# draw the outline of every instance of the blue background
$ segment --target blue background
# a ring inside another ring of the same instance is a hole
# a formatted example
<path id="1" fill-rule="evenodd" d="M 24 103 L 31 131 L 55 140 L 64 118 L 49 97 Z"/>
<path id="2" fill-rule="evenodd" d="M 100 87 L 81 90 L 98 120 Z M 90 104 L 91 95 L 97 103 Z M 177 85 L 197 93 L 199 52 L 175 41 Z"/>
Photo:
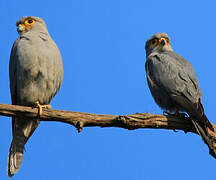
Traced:
<path id="1" fill-rule="evenodd" d="M 203 94 L 203 103 L 207 116 L 215 124 L 215 75 L 216 58 L 214 54 L 216 46 L 216 33 L 215 10 L 216 2 L 212 0 L 206 1 L 199 0 L 195 1 L 183 0 L 179 1 L 167 0 L 160 1 L 134 0 L 90 0 L 63 0 L 59 1 L 47 0 L 28 1 L 23 0 L 15 1 L 0 0 L 0 30 L 1 38 L 0 49 L 1 53 L 0 60 L 0 103 L 10 103 L 8 71 L 9 57 L 12 45 L 17 36 L 15 22 L 24 15 L 32 15 L 44 18 L 51 35 L 61 50 L 64 66 L 64 80 L 61 90 L 53 100 L 51 104 L 54 109 L 58 109 L 103 114 L 130 114 L 138 112 L 143 113 L 147 112 L 161 114 L 162 110 L 155 104 L 148 89 L 144 70 L 145 56 L 144 44 L 147 39 L 155 33 L 160 32 L 166 32 L 170 36 L 173 49 L 191 62 L 195 69 Z M 174 133 L 174 131 L 143 129 L 133 131 L 117 128 L 102 128 L 95 127 L 85 128 L 79 135 L 74 127 L 63 123 L 49 122 L 42 122 L 26 146 L 22 167 L 14 179 L 46 180 L 50 179 L 55 180 L 64 179 L 83 180 L 87 179 L 98 180 L 107 180 L 114 179 L 135 180 L 146 179 L 150 180 L 165 179 L 215 179 L 215 169 L 216 161 L 208 153 L 208 149 L 199 136 L 190 133 L 185 134 L 181 131 Z M 6 170 L 8 151 L 12 139 L 11 128 L 11 122 L 9 118 L 1 116 L 0 127 L 0 180 L 7 179 Z"/>

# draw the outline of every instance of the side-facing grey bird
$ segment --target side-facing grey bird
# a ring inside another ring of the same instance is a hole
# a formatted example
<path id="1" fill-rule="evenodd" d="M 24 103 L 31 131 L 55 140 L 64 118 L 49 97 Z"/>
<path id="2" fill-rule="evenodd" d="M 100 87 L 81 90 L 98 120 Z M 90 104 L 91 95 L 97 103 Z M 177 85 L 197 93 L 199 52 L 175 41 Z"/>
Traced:
<path id="1" fill-rule="evenodd" d="M 57 46 L 50 36 L 45 23 L 41 18 L 30 16 L 25 16 L 16 22 L 17 29 L 19 36 L 14 43 L 11 51 L 9 68 L 10 88 L 12 104 L 26 106 L 38 106 L 39 108 L 46 107 L 59 90 L 63 79 L 63 68 L 61 55 Z M 12 177 L 20 168 L 23 158 L 24 145 L 31 136 L 39 124 L 39 119 L 29 119 L 12 117 L 12 125 L 13 139 L 10 147 L 8 161 L 7 172 L 9 177 Z"/>
<path id="2" fill-rule="evenodd" d="M 202 104 L 202 95 L 201 91 L 199 87 L 198 81 L 193 68 L 191 64 L 181 56 L 174 52 L 170 44 L 170 40 L 167 34 L 163 33 L 157 33 L 150 38 L 146 43 L 145 47 L 146 53 L 146 61 L 145 65 L 147 77 L 148 85 L 150 89 L 152 95 L 155 101 L 163 110 L 167 111 L 174 112 L 175 115 L 179 115 L 179 112 L 187 112 L 195 127 L 197 131 L 204 141 L 209 147 L 211 154 L 216 158 L 214 151 L 213 143 L 210 137 L 208 132 L 208 128 L 214 131 L 213 127 L 206 116 Z"/>

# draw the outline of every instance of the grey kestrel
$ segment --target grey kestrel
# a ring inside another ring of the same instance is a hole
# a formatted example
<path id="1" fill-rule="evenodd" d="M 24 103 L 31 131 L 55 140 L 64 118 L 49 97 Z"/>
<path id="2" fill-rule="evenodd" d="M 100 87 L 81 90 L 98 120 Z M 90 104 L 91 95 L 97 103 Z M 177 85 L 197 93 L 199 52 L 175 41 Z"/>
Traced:
<path id="1" fill-rule="evenodd" d="M 145 66 L 146 70 L 148 84 L 152 95 L 155 101 L 160 107 L 166 111 L 175 112 L 175 115 L 179 115 L 179 112 L 185 112 L 189 115 L 192 122 L 195 128 L 204 141 L 209 147 L 211 153 L 216 159 L 216 154 L 214 153 L 214 149 L 212 140 L 209 135 L 208 128 L 214 131 L 214 129 L 205 114 L 202 103 L 202 95 L 201 91 L 199 87 L 198 81 L 191 63 L 186 60 L 182 57 L 173 51 L 170 42 L 168 35 L 164 33 L 157 33 L 150 38 L 146 43 L 145 50 L 146 48 L 146 62 Z"/>
<path id="2" fill-rule="evenodd" d="M 30 16 L 25 16 L 16 22 L 17 29 L 19 36 L 14 43 L 11 51 L 9 68 L 10 88 L 12 104 L 26 106 L 38 106 L 40 109 L 49 104 L 52 99 L 59 90 L 63 79 L 63 68 L 61 55 L 57 46 L 50 36 L 45 23 L 41 18 Z M 22 163 L 24 146 L 39 124 L 39 119 L 29 119 L 13 117 L 12 120 L 12 125 L 13 139 L 10 147 L 8 161 L 7 172 L 9 177 L 12 177 L 19 169 Z"/>

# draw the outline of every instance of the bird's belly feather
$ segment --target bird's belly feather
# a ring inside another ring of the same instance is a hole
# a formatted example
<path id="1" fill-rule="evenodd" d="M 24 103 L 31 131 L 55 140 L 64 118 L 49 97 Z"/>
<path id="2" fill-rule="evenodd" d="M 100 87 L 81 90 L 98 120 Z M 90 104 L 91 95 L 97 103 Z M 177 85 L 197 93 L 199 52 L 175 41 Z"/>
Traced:
<path id="1" fill-rule="evenodd" d="M 59 58 L 54 57 L 46 56 L 46 54 L 38 54 L 36 53 L 31 56 L 30 56 L 23 54 L 22 59 L 18 59 L 17 68 L 17 90 L 17 104 L 28 106 L 30 106 L 34 105 L 36 101 L 39 101 L 41 105 L 42 104 L 49 104 L 51 100 L 55 95 L 59 89 L 62 80 L 61 63 L 61 59 Z M 45 52 L 48 53 L 50 52 Z"/>

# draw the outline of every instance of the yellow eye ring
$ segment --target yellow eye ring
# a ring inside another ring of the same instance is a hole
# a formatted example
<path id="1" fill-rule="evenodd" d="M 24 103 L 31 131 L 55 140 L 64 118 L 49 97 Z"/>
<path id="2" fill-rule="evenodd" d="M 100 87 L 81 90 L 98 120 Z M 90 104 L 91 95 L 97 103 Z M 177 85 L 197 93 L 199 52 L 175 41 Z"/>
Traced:
<path id="1" fill-rule="evenodd" d="M 157 39 L 153 39 L 151 42 L 151 45 L 156 46 L 158 44 L 158 40 Z"/>
<path id="2" fill-rule="evenodd" d="M 169 38 L 166 38 L 167 45 L 168 44 L 170 44 Z"/>
<path id="3" fill-rule="evenodd" d="M 24 24 L 25 22 L 25 25 L 30 26 L 36 23 L 37 22 L 33 19 L 29 18 L 30 19 L 25 20 Z"/>

